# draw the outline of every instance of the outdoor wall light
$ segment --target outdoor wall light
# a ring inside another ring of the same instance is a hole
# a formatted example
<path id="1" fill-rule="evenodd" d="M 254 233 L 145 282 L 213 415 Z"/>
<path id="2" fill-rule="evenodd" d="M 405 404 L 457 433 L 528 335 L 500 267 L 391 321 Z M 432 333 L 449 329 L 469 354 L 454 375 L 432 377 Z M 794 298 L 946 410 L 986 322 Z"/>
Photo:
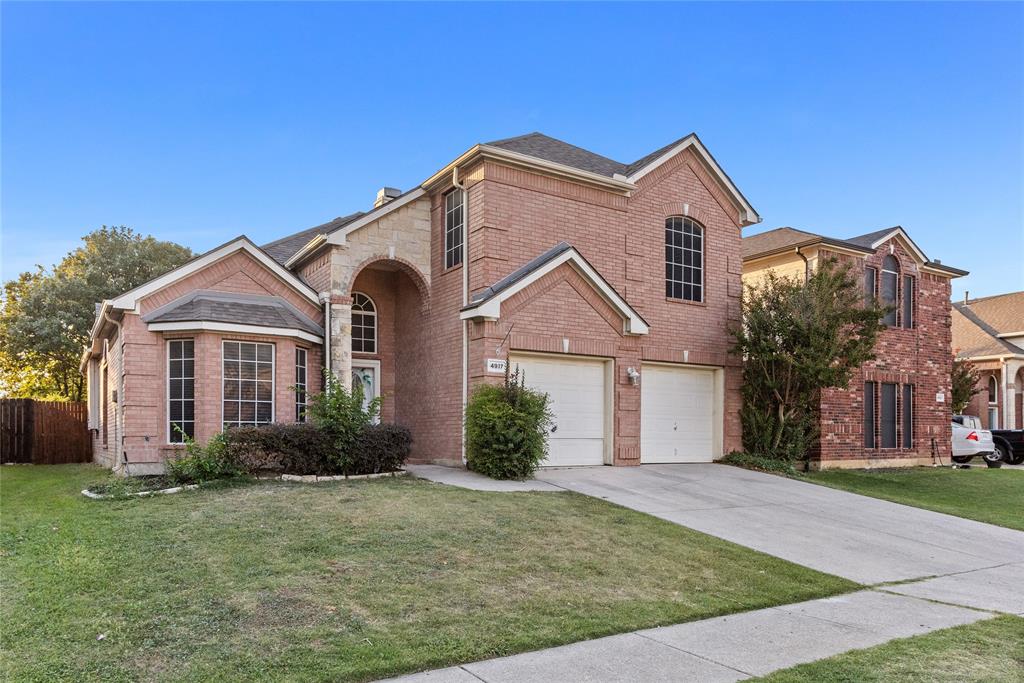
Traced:
<path id="1" fill-rule="evenodd" d="M 631 385 L 635 386 L 639 385 L 640 379 L 640 372 L 634 367 L 628 367 L 626 371 Z"/>

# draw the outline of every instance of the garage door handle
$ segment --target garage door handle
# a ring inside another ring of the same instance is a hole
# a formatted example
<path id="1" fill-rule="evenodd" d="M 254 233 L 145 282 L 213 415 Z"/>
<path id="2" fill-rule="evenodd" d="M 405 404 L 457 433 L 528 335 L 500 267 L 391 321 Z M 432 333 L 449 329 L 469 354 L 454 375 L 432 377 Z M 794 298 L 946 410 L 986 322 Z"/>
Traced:
<path id="1" fill-rule="evenodd" d="M 673 429 L 675 431 L 677 431 L 678 427 L 678 423 L 676 422 L 674 422 Z"/>
<path id="2" fill-rule="evenodd" d="M 550 431 L 552 433 L 556 432 L 558 427 L 557 424 L 555 425 L 553 425 Z"/>

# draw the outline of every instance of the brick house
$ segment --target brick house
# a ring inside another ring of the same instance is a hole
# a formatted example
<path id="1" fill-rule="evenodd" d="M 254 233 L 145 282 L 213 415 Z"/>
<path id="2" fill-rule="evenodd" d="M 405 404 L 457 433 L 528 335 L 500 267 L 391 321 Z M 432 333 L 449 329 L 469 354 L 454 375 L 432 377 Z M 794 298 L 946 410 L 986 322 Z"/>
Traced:
<path id="1" fill-rule="evenodd" d="M 743 239 L 743 284 L 755 287 L 768 271 L 803 280 L 825 257 L 849 261 L 857 271 L 864 273 L 865 293 L 895 307 L 885 320 L 887 324 L 876 347 L 876 359 L 865 364 L 848 388 L 824 391 L 820 401 L 820 434 L 812 463 L 821 468 L 853 468 L 931 464 L 933 452 L 948 461 L 950 454 L 950 379 L 951 365 L 950 280 L 968 273 L 930 260 L 901 227 L 888 228 L 849 239 L 838 239 L 785 227 Z"/>
<path id="2" fill-rule="evenodd" d="M 182 448 L 183 432 L 202 442 L 225 426 L 302 419 L 303 395 L 320 389 L 321 367 L 383 399 L 381 419 L 406 424 L 414 434 L 413 460 L 462 465 L 462 414 L 467 395 L 478 383 L 501 381 L 503 362 L 523 368 L 527 382 L 551 394 L 555 416 L 547 465 L 709 461 L 740 446 L 738 360 L 730 356 L 728 326 L 739 322 L 741 283 L 741 229 L 761 219 L 695 134 L 688 135 L 627 165 L 538 133 L 473 146 L 409 191 L 382 188 L 371 210 L 354 213 L 258 247 L 241 236 L 142 286 L 99 305 L 91 342 L 83 355 L 97 461 L 130 473 L 159 472 L 164 458 Z M 948 269 L 914 262 L 913 270 L 932 297 L 948 291 Z M 947 309 L 921 301 L 919 317 L 930 325 L 946 324 Z"/>
<path id="3" fill-rule="evenodd" d="M 981 374 L 977 393 L 963 413 L 979 416 L 985 429 L 1024 429 L 1024 291 L 1005 294 L 975 299 L 966 298 L 962 303 L 954 303 L 952 310 L 952 341 L 955 354 L 971 361 Z"/>

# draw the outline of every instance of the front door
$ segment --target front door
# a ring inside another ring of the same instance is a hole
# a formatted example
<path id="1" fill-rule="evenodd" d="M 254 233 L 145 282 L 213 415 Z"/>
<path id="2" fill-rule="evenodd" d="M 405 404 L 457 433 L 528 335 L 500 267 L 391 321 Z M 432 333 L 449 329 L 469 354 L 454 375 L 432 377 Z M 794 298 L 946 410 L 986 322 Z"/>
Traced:
<path id="1" fill-rule="evenodd" d="M 363 406 L 365 410 L 371 401 L 380 395 L 379 390 L 379 377 L 380 371 L 379 362 L 353 361 L 352 372 L 352 386 L 354 391 L 356 387 L 361 387 L 363 395 Z M 374 423 L 379 422 L 379 413 L 374 419 Z"/>

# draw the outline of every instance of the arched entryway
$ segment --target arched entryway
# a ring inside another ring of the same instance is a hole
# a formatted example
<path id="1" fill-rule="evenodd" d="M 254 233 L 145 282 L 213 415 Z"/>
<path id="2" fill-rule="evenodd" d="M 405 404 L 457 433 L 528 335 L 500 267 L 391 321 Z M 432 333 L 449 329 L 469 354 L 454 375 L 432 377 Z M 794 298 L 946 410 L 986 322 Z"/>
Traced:
<path id="1" fill-rule="evenodd" d="M 429 404 L 429 368 L 425 367 L 427 337 L 426 322 L 426 283 L 413 266 L 398 260 L 380 259 L 365 264 L 358 270 L 349 286 L 349 295 L 352 299 L 350 344 L 352 380 L 361 384 L 367 397 L 378 396 L 382 399 L 380 418 L 384 421 L 404 424 L 415 432 L 425 418 L 425 404 Z"/>

